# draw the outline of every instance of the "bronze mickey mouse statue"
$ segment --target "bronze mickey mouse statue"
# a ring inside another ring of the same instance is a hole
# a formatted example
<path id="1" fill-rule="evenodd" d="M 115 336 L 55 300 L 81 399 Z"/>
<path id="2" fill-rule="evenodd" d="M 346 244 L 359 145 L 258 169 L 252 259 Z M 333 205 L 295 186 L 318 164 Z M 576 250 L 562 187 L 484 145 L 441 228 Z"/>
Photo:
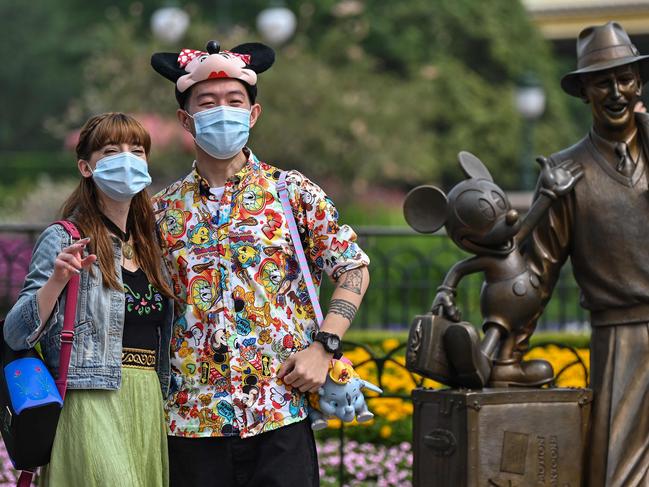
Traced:
<path id="1" fill-rule="evenodd" d="M 459 163 L 467 178 L 452 188 L 448 194 L 433 186 L 419 186 L 408 194 L 404 203 L 405 218 L 412 228 L 422 233 L 433 233 L 445 226 L 448 235 L 459 248 L 475 255 L 453 265 L 438 288 L 432 312 L 453 321 L 443 335 L 443 348 L 456 376 L 449 378 L 449 384 L 479 389 L 488 384 L 495 387 L 520 386 L 541 386 L 553 380 L 553 370 L 549 363 L 542 360 L 522 361 L 520 349 L 529 335 L 529 327 L 533 326 L 535 315 L 541 307 L 539 287 L 541 276 L 532 270 L 521 253 L 519 246 L 556 199 L 570 192 L 582 175 L 581 165 L 570 161 L 552 168 L 544 157 L 536 159 L 541 166 L 539 195 L 522 222 L 502 189 L 496 185 L 484 164 L 473 154 L 463 151 L 458 154 Z M 483 271 L 485 279 L 481 291 L 480 299 L 484 336 L 482 342 L 474 326 L 460 322 L 460 313 L 455 304 L 456 289 L 463 276 Z"/>

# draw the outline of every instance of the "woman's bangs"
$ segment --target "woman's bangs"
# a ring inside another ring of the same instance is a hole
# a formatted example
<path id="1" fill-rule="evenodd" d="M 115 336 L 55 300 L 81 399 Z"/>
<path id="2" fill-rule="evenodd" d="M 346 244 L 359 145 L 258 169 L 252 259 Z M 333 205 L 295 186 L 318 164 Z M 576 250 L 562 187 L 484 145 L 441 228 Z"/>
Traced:
<path id="1" fill-rule="evenodd" d="M 132 145 L 141 145 L 144 149 L 147 155 L 149 154 L 151 143 L 149 134 L 137 120 L 127 115 L 120 113 L 107 117 L 99 123 L 92 133 L 90 143 L 90 151 L 93 152 L 109 144 L 117 144 L 126 143 Z"/>

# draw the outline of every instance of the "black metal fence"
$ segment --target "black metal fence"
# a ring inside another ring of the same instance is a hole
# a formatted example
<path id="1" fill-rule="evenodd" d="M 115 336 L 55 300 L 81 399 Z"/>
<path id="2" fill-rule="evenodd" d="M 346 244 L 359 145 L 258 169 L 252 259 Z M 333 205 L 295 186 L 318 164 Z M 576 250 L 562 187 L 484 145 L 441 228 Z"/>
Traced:
<path id="1" fill-rule="evenodd" d="M 371 284 L 354 324 L 354 329 L 377 329 L 392 330 L 405 329 L 414 315 L 429 309 L 437 287 L 452 264 L 466 256 L 444 235 L 422 235 L 406 228 L 359 227 L 357 231 L 360 245 L 371 258 Z M 21 287 L 29 264 L 33 243 L 43 229 L 42 225 L 6 225 L 0 225 L 0 317 L 8 311 Z M 578 291 L 569 267 L 565 267 L 552 299 L 539 324 L 539 330 L 571 330 L 584 328 L 585 322 L 584 312 L 579 306 Z M 473 275 L 463 279 L 458 291 L 458 301 L 465 319 L 477 325 L 481 322 L 479 311 L 479 294 L 482 275 Z M 333 288 L 330 282 L 324 279 L 321 302 L 326 306 Z"/>

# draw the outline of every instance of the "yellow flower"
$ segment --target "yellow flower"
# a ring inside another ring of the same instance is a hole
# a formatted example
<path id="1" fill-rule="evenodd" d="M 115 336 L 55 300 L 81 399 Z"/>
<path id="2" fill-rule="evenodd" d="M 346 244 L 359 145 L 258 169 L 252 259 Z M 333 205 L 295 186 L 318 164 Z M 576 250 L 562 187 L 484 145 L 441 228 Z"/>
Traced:
<path id="1" fill-rule="evenodd" d="M 382 342 L 382 347 L 385 352 L 388 352 L 398 347 L 400 343 L 397 339 L 394 338 L 390 338 L 385 340 Z"/>
<path id="2" fill-rule="evenodd" d="M 380 429 L 379 433 L 381 437 L 385 439 L 389 438 L 392 434 L 392 429 L 391 427 L 387 425 L 383 425 Z"/>

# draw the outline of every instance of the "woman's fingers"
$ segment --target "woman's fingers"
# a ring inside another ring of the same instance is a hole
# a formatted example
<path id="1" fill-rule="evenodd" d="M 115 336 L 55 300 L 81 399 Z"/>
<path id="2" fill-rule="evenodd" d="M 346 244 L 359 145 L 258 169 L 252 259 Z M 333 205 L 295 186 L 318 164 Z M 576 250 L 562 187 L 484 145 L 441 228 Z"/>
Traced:
<path id="1" fill-rule="evenodd" d="M 63 253 L 72 254 L 79 254 L 85 249 L 86 245 L 90 242 L 90 238 L 87 237 L 78 241 L 67 247 L 62 250 Z"/>
<path id="2" fill-rule="evenodd" d="M 74 255 L 65 253 L 61 253 L 57 258 L 58 261 L 62 263 L 64 268 L 70 268 L 74 269 L 74 272 L 78 274 L 82 268 L 81 261 Z"/>
<path id="3" fill-rule="evenodd" d="M 97 257 L 95 254 L 91 254 L 82 259 L 81 262 L 81 267 L 86 268 L 93 264 L 97 259 Z"/>

